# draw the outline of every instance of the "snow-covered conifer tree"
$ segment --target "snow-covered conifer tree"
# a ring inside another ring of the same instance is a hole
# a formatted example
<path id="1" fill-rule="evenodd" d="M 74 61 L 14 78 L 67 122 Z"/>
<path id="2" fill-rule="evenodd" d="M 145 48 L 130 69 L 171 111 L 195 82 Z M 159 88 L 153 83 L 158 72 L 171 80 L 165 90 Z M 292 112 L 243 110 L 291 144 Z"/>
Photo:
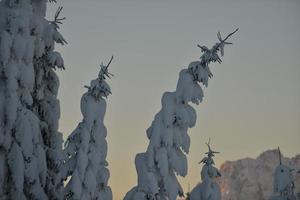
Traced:
<path id="1" fill-rule="evenodd" d="M 279 157 L 279 165 L 276 167 L 274 175 L 274 192 L 272 196 L 271 195 L 270 200 L 299 200 L 299 197 L 296 197 L 294 189 L 295 189 L 293 172 L 294 170 L 287 166 L 283 164 L 282 165 L 281 153 L 279 148 L 278 147 Z"/>
<path id="2" fill-rule="evenodd" d="M 221 200 L 221 194 L 219 185 L 216 183 L 215 178 L 220 177 L 221 175 L 219 171 L 214 165 L 215 164 L 213 158 L 217 152 L 212 150 L 210 146 L 210 142 L 207 143 L 208 148 L 207 157 L 204 157 L 198 164 L 203 163 L 204 165 L 201 171 L 201 176 L 202 182 L 200 183 L 195 187 L 193 189 L 189 195 L 189 200 Z"/>
<path id="3" fill-rule="evenodd" d="M 61 67 L 63 62 L 58 53 L 53 52 L 55 42 L 62 43 L 63 39 L 56 29 L 51 28 L 54 24 L 45 19 L 46 6 L 47 0 L 4 0 L 0 2 L 0 199 L 10 199 L 14 200 L 31 199 L 61 199 L 51 195 L 48 189 L 51 178 L 55 179 L 51 172 L 52 168 L 52 163 L 51 156 L 54 157 L 52 150 L 63 151 L 59 145 L 62 141 L 60 136 L 49 136 L 53 133 L 57 133 L 57 123 L 59 116 L 59 105 L 57 100 L 56 102 L 49 100 L 49 96 L 57 94 L 58 83 L 58 79 L 51 68 L 57 67 Z M 54 103 L 46 110 L 46 105 L 40 105 L 47 101 L 48 104 Z M 39 73 L 45 69 L 49 76 L 44 76 Z M 44 129 L 52 129 L 48 133 Z M 45 58 L 42 63 L 40 58 Z M 48 87 L 43 90 L 40 87 Z"/>
<path id="4" fill-rule="evenodd" d="M 60 106 L 59 101 L 57 98 L 59 86 L 59 79 L 54 70 L 57 69 L 64 69 L 64 62 L 59 52 L 54 51 L 54 45 L 57 43 L 64 45 L 66 42 L 62 36 L 58 31 L 59 25 L 64 18 L 58 18 L 63 7 L 59 7 L 55 15 L 54 20 L 49 22 L 42 17 L 45 16 L 45 10 L 41 8 L 45 7 L 46 1 L 44 0 L 35 4 L 34 9 L 44 24 L 42 32 L 34 30 L 34 32 L 41 40 L 36 41 L 36 47 L 34 63 L 35 75 L 35 82 L 33 95 L 34 101 L 33 107 L 35 114 L 40 118 L 40 126 L 44 144 L 46 151 L 47 169 L 46 188 L 46 192 L 49 199 L 63 199 L 63 178 L 59 171 L 60 167 L 63 162 L 63 158 L 62 143 L 63 143 L 62 134 L 58 130 L 58 124 L 60 116 Z"/>
<path id="5" fill-rule="evenodd" d="M 162 106 L 161 110 L 156 115 L 151 126 L 147 130 L 147 136 L 150 141 L 146 152 L 137 154 L 135 160 L 135 164 L 138 177 L 138 184 L 127 193 L 123 200 L 148 200 L 152 199 L 161 200 L 175 200 L 178 196 L 183 196 L 183 191 L 175 175 L 186 176 L 188 167 L 186 155 L 189 151 L 190 143 L 190 139 L 187 130 L 196 124 L 196 112 L 193 107 L 188 104 L 191 102 L 197 104 L 202 101 L 203 96 L 203 92 L 199 84 L 208 85 L 208 79 L 213 76 L 208 65 L 212 62 L 221 62 L 218 52 L 220 51 L 222 57 L 224 53 L 224 46 L 231 43 L 225 42 L 229 37 L 237 31 L 237 30 L 230 34 L 223 40 L 218 32 L 219 41 L 210 49 L 204 46 L 198 45 L 201 49 L 203 53 L 199 61 L 191 62 L 188 67 L 180 72 L 178 81 L 176 91 L 172 92 L 164 92 L 161 102 Z"/>
<path id="6" fill-rule="evenodd" d="M 84 119 L 79 123 L 77 127 L 67 139 L 66 144 L 65 152 L 67 155 L 67 159 L 65 163 L 64 169 L 66 176 L 70 176 L 70 180 L 67 184 L 65 191 L 65 198 L 75 200 L 112 200 L 112 193 L 110 187 L 108 186 L 109 172 L 107 168 L 108 164 L 106 160 L 107 150 L 107 144 L 106 139 L 107 131 L 103 122 L 106 109 L 106 101 L 105 99 L 111 92 L 110 88 L 105 79 L 111 75 L 108 71 L 108 67 L 113 58 L 113 56 L 108 65 L 105 66 L 101 63 L 101 68 L 97 79 L 92 80 L 87 92 L 82 96 L 81 103 L 81 111 Z"/>

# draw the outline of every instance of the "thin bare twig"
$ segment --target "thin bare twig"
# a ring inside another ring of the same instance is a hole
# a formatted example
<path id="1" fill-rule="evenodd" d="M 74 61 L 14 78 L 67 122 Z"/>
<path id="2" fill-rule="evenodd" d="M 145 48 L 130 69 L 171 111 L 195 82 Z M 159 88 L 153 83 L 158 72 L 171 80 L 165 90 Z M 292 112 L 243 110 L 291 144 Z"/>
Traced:
<path id="1" fill-rule="evenodd" d="M 103 65 L 103 63 L 101 63 L 100 68 L 101 66 L 100 74 L 99 72 L 99 76 L 101 79 L 105 79 L 105 76 L 109 78 L 111 78 L 111 76 L 114 76 L 112 73 L 108 72 L 108 68 L 110 65 L 114 57 L 115 56 L 112 56 L 107 65 Z"/>
<path id="2" fill-rule="evenodd" d="M 279 146 L 278 148 L 279 158 L 280 166 L 282 163 L 281 152 Z"/>
<path id="3" fill-rule="evenodd" d="M 224 42 L 231 36 L 239 30 L 239 28 L 236 29 L 236 30 L 229 34 L 227 36 L 224 40 L 220 40 L 220 42 Z"/>
<path id="4" fill-rule="evenodd" d="M 62 24 L 62 21 L 66 19 L 66 17 L 63 17 L 59 18 L 61 12 L 63 8 L 62 6 L 59 6 L 54 16 L 54 20 L 50 23 L 54 24 L 57 28 L 59 28 L 59 24 Z"/>
<path id="5" fill-rule="evenodd" d="M 66 19 L 66 17 L 59 18 L 59 16 L 63 8 L 61 5 L 60 8 L 59 6 L 57 12 L 56 10 L 54 21 L 59 24 L 62 24 L 62 21 Z"/>
<path id="6" fill-rule="evenodd" d="M 107 68 L 108 68 L 112 61 L 114 57 L 113 54 L 112 56 L 108 64 L 107 63 Z"/>
<path id="7" fill-rule="evenodd" d="M 109 62 L 106 67 L 106 73 L 111 76 L 115 76 L 111 73 L 107 71 L 109 70 L 107 70 L 112 61 L 114 57 L 113 54 Z M 109 75 L 108 77 L 110 78 Z"/>

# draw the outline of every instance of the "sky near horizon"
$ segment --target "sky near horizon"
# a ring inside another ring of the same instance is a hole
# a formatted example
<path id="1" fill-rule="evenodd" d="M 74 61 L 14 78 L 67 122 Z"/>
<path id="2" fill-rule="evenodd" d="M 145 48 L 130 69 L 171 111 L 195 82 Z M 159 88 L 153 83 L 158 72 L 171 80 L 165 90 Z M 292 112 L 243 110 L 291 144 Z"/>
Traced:
<path id="1" fill-rule="evenodd" d="M 180 180 L 186 191 L 189 182 L 192 188 L 200 179 L 200 165 L 197 164 L 202 158 L 207 149 L 205 143 L 211 138 L 213 148 L 222 152 L 215 157 L 217 166 L 227 160 L 234 160 L 245 157 L 257 157 L 261 152 L 280 146 L 285 156 L 293 156 L 300 153 L 300 30 L 300 0 L 226 0 L 191 0 L 187 1 L 177 0 L 113 0 L 109 1 L 99 0 L 65 0 L 48 6 L 48 19 L 53 16 L 58 6 L 64 6 L 63 14 L 67 19 L 61 27 L 61 31 L 69 44 L 62 47 L 57 44 L 57 48 L 62 54 L 65 61 L 66 71 L 58 71 L 60 82 L 59 98 L 61 105 L 60 129 L 66 138 L 82 119 L 79 106 L 81 96 L 86 90 L 84 86 L 97 76 L 101 61 L 107 63 L 111 55 L 116 56 L 109 70 L 115 75 L 109 82 L 112 90 L 112 95 L 108 97 L 105 124 L 108 130 L 108 161 L 111 174 L 110 183 L 116 200 L 122 199 L 126 193 L 137 183 L 134 162 L 135 154 L 146 150 L 148 143 L 145 131 L 150 125 L 155 115 L 161 107 L 160 102 L 163 92 L 175 90 L 179 72 L 192 61 L 198 60 L 201 54 L 197 44 L 212 46 L 217 40 L 216 34 L 219 30 L 223 36 L 236 28 L 240 29 L 230 40 L 235 44 L 226 46 L 222 64 L 212 64 L 211 68 L 214 76 L 209 82 L 208 88 L 204 89 L 204 101 L 198 106 L 194 106 L 198 117 L 196 126 L 189 131 L 192 142 L 189 157 L 189 172 L 186 178 Z"/>

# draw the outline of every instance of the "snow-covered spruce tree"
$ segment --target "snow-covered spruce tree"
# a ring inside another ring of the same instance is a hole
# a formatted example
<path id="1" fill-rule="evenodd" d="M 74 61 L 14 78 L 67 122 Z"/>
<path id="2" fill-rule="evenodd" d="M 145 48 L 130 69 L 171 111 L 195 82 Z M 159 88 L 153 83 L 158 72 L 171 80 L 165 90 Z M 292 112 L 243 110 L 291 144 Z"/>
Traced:
<path id="1" fill-rule="evenodd" d="M 109 172 L 107 168 L 108 164 L 106 160 L 107 150 L 107 144 L 106 139 L 107 131 L 103 122 L 106 109 L 106 101 L 105 99 L 111 92 L 110 88 L 105 79 L 111 75 L 108 71 L 108 67 L 114 57 L 112 57 L 108 65 L 105 66 L 101 63 L 101 68 L 97 79 L 91 81 L 90 86 L 87 87 L 88 91 L 82 96 L 81 103 L 81 111 L 84 119 L 78 125 L 68 138 L 66 144 L 65 152 L 67 156 L 67 160 L 65 162 L 64 170 L 66 174 L 70 179 L 66 186 L 65 193 L 65 198 L 75 200 L 112 200 L 112 193 L 110 187 L 108 186 Z"/>
<path id="2" fill-rule="evenodd" d="M 53 149 L 53 143 L 49 147 L 45 142 L 44 127 L 49 126 L 41 116 L 37 110 L 37 93 L 42 93 L 41 90 L 37 91 L 37 80 L 45 77 L 37 75 L 40 66 L 37 62 L 38 58 L 45 57 L 52 64 L 51 67 L 59 66 L 63 62 L 59 56 L 50 56 L 54 46 L 54 41 L 58 41 L 60 35 L 54 31 L 50 32 L 52 24 L 45 19 L 46 6 L 47 0 L 2 0 L 0 3 L 0 199 L 37 199 L 41 200 L 48 199 L 59 199 L 53 197 L 48 193 L 46 185 L 49 183 L 51 172 L 49 154 L 49 150 Z M 53 81 L 53 83 L 48 85 L 49 90 L 57 90 L 57 81 Z M 47 117 L 56 122 L 55 116 L 50 117 L 53 113 L 48 112 Z M 40 99 L 45 98 L 40 95 Z M 50 47 L 52 42 L 52 50 Z"/>
<path id="3" fill-rule="evenodd" d="M 218 32 L 219 41 L 210 49 L 204 46 L 198 45 L 201 49 L 203 53 L 199 61 L 191 62 L 188 67 L 180 72 L 176 90 L 177 91 L 164 93 L 161 100 L 162 106 L 161 110 L 157 113 L 151 126 L 147 130 L 147 136 L 150 141 L 146 152 L 137 154 L 135 159 L 135 163 L 138 177 L 138 185 L 130 190 L 123 199 L 126 200 L 148 200 L 152 199 L 161 200 L 175 200 L 178 196 L 183 196 L 183 191 L 175 175 L 186 176 L 187 172 L 187 160 L 186 155 L 189 151 L 190 141 L 187 130 L 195 125 L 196 121 L 196 112 L 189 102 L 197 104 L 202 101 L 203 96 L 203 92 L 199 84 L 200 82 L 207 87 L 208 79 L 213 76 L 208 65 L 212 62 L 221 62 L 218 52 L 223 56 L 225 44 L 231 44 L 225 41 L 238 30 L 230 34 L 223 40 Z"/>
<path id="4" fill-rule="evenodd" d="M 59 170 L 61 165 L 63 162 L 63 155 L 62 144 L 63 142 L 62 135 L 58 130 L 58 124 L 60 116 L 60 106 L 59 101 L 57 98 L 59 86 L 59 79 L 54 70 L 58 68 L 60 69 L 64 69 L 64 62 L 59 52 L 54 51 L 55 42 L 64 45 L 66 42 L 62 36 L 58 31 L 59 25 L 64 18 L 58 18 L 63 7 L 59 7 L 55 15 L 54 20 L 49 22 L 43 18 L 45 15 L 45 9 L 43 9 L 46 5 L 46 0 L 39 0 L 34 6 L 34 10 L 35 12 L 43 22 L 43 26 L 41 31 L 35 29 L 32 32 L 42 39 L 35 42 L 36 47 L 34 63 L 35 77 L 35 82 L 33 96 L 34 101 L 33 106 L 34 113 L 40 118 L 40 127 L 45 149 L 47 163 L 47 174 L 45 187 L 46 193 L 49 199 L 63 199 L 63 177 Z"/>
<path id="5" fill-rule="evenodd" d="M 189 200 L 221 200 L 221 194 L 219 185 L 216 183 L 215 178 L 220 177 L 221 175 L 218 169 L 214 167 L 214 162 L 213 158 L 217 152 L 212 150 L 210 146 L 210 142 L 207 143 L 208 148 L 207 157 L 204 157 L 198 164 L 203 163 L 204 165 L 201 171 L 201 175 L 202 183 L 200 183 L 196 186 L 193 189 L 189 195 Z"/>
<path id="6" fill-rule="evenodd" d="M 274 192 L 272 196 L 271 195 L 270 200 L 299 200 L 299 197 L 296 197 L 294 189 L 295 189 L 293 172 L 294 170 L 287 166 L 283 164 L 282 165 L 281 153 L 279 148 L 278 147 L 279 157 L 279 165 L 276 167 L 274 175 Z"/>

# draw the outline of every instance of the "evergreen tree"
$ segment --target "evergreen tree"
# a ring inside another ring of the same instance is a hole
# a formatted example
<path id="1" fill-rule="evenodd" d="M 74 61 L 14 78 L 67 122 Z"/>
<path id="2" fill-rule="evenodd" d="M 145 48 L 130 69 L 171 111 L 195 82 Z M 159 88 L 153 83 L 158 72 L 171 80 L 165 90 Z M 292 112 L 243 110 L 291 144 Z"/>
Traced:
<path id="1" fill-rule="evenodd" d="M 51 158 L 58 152 L 63 151 L 59 143 L 63 142 L 58 132 L 59 104 L 56 98 L 58 86 L 58 79 L 53 70 L 56 66 L 59 68 L 63 66 L 63 61 L 59 53 L 53 51 L 55 42 L 64 43 L 62 36 L 58 33 L 57 29 L 51 28 L 54 24 L 45 19 L 46 6 L 47 0 L 4 0 L 0 2 L 0 199 L 37 199 L 41 200 L 48 199 L 60 199 L 50 194 L 49 190 L 51 179 L 56 179 L 51 171 L 53 162 Z M 49 75 L 42 75 L 41 70 L 45 74 Z M 63 188 L 61 182 L 59 187 Z M 38 87 L 48 87 L 43 89 Z M 41 105 L 46 103 L 47 101 L 48 105 Z"/>
<path id="2" fill-rule="evenodd" d="M 107 144 L 106 139 L 107 131 L 103 122 L 106 109 L 106 101 L 105 99 L 111 92 L 110 88 L 106 81 L 106 78 L 112 76 L 108 71 L 109 65 L 114 57 L 112 57 L 108 65 L 105 66 L 101 63 L 101 68 L 97 79 L 92 80 L 87 92 L 82 96 L 81 103 L 81 111 L 84 119 L 79 123 L 77 127 L 67 139 L 66 144 L 65 152 L 67 155 L 67 159 L 65 162 L 64 170 L 67 176 L 70 176 L 70 180 L 67 184 L 65 194 L 65 199 L 80 200 L 112 200 L 112 193 L 110 187 L 108 186 L 109 172 L 107 168 L 108 164 L 106 160 L 107 150 Z"/>
<path id="3" fill-rule="evenodd" d="M 278 147 L 279 157 L 279 165 L 276 167 L 274 175 L 274 192 L 270 199 L 271 200 L 296 200 L 300 198 L 298 197 L 296 197 L 294 189 L 295 189 L 294 179 L 293 174 L 293 169 L 283 164 L 282 165 L 281 153 L 279 148 Z"/>
<path id="4" fill-rule="evenodd" d="M 180 72 L 176 90 L 177 91 L 164 93 L 161 100 L 162 106 L 161 110 L 157 113 L 151 126 L 147 130 L 147 136 L 150 141 L 146 152 L 137 154 L 135 160 L 135 164 L 138 177 L 138 184 L 127 193 L 123 200 L 148 200 L 152 199 L 163 200 L 175 200 L 178 196 L 183 196 L 183 191 L 175 175 L 186 176 L 187 172 L 187 160 L 186 155 L 189 151 L 190 143 L 190 138 L 187 133 L 188 129 L 194 126 L 196 122 L 196 112 L 193 107 L 188 104 L 191 102 L 197 104 L 202 101 L 203 96 L 203 92 L 199 84 L 208 85 L 208 79 L 213 76 L 209 68 L 209 63 L 214 62 L 222 63 L 218 53 L 220 50 L 222 57 L 224 53 L 224 46 L 231 43 L 225 42 L 229 37 L 237 31 L 237 30 L 230 34 L 223 40 L 218 32 L 219 41 L 210 49 L 204 46 L 197 45 L 201 48 L 203 54 L 199 61 L 191 62 L 188 67 Z"/>
<path id="5" fill-rule="evenodd" d="M 189 200 L 221 200 L 221 194 L 219 186 L 215 181 L 215 179 L 221 176 L 221 175 L 218 169 L 214 167 L 214 162 L 213 158 L 217 152 L 212 150 L 210 146 L 210 142 L 207 143 L 208 148 L 207 157 L 204 157 L 198 164 L 203 163 L 204 165 L 201 171 L 201 175 L 202 183 L 198 184 L 191 192 L 189 196 Z"/>
<path id="6" fill-rule="evenodd" d="M 59 52 L 54 51 L 54 45 L 57 43 L 64 45 L 66 42 L 62 36 L 58 31 L 59 25 L 64 18 L 58 18 L 63 7 L 59 7 L 56 13 L 53 21 L 45 22 L 44 30 L 40 33 L 36 32 L 42 40 L 36 41 L 36 55 L 34 60 L 35 78 L 35 82 L 33 95 L 34 101 L 33 107 L 35 114 L 40 118 L 40 126 L 46 152 L 47 168 L 48 168 L 46 182 L 46 192 L 49 199 L 62 199 L 63 195 L 63 178 L 60 173 L 59 169 L 63 161 L 63 155 L 62 142 L 63 144 L 62 134 L 58 130 L 58 126 L 60 115 L 60 106 L 59 101 L 57 98 L 59 86 L 59 79 L 54 70 L 57 69 L 64 69 L 64 62 Z M 35 6 L 35 10 L 41 11 L 47 1 L 43 1 Z M 39 13 L 41 19 L 45 15 L 45 11 Z"/>

